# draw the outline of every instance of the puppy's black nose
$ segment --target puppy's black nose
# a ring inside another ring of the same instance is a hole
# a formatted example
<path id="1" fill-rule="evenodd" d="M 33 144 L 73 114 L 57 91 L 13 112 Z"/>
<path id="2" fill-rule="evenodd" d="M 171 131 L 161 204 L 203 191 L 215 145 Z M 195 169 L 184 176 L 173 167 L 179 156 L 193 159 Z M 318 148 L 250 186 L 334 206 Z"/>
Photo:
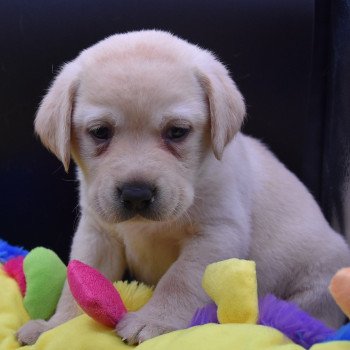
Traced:
<path id="1" fill-rule="evenodd" d="M 155 188 L 150 186 L 149 184 L 141 183 L 133 183 L 129 184 L 125 184 L 120 188 L 118 188 L 118 193 L 123 204 L 126 209 L 134 211 L 139 211 L 145 209 L 153 202 L 155 194 Z"/>

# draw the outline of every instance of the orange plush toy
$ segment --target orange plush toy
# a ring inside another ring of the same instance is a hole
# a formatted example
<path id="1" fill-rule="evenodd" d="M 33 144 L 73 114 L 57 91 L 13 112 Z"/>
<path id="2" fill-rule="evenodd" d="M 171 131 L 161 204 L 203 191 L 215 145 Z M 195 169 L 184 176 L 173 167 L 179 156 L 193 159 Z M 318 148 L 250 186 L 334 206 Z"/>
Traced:
<path id="1" fill-rule="evenodd" d="M 331 294 L 338 305 L 348 318 L 350 318 L 350 267 L 340 269 L 336 274 L 335 274 L 330 283 L 329 288 Z M 350 340 L 350 322 L 342 327 L 333 335 L 326 341 L 337 340 Z"/>
<path id="2" fill-rule="evenodd" d="M 330 284 L 329 289 L 334 299 L 343 312 L 350 318 L 350 267 L 340 269 L 337 273 L 336 273 L 332 279 Z"/>

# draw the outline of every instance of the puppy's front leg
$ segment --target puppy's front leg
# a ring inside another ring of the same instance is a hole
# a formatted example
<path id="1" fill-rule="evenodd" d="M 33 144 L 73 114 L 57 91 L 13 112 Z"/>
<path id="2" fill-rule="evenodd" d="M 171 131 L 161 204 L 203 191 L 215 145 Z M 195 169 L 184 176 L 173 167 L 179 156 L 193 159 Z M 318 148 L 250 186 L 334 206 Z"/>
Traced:
<path id="1" fill-rule="evenodd" d="M 246 256 L 248 239 L 232 239 L 235 235 L 231 232 L 227 232 L 228 228 L 224 228 L 220 233 L 220 227 L 214 227 L 210 233 L 203 233 L 192 237 L 185 243 L 179 257 L 160 280 L 151 299 L 143 308 L 136 312 L 128 313 L 119 323 L 116 328 L 118 334 L 130 343 L 139 343 L 151 338 L 170 331 L 186 328 L 189 324 L 192 317 L 197 308 L 204 306 L 209 301 L 209 297 L 205 293 L 201 286 L 201 282 L 204 271 L 208 264 L 221 260 L 233 257 L 240 258 Z"/>
<path id="2" fill-rule="evenodd" d="M 122 246 L 115 237 L 110 236 L 92 222 L 86 216 L 82 216 L 76 233 L 74 237 L 70 256 L 70 260 L 77 259 L 97 269 L 111 280 L 118 280 L 122 278 L 125 268 L 125 260 Z M 21 344 L 31 344 L 35 343 L 40 334 L 61 324 L 77 316 L 80 312 L 71 293 L 67 281 L 64 287 L 54 315 L 48 321 L 42 320 L 32 320 L 25 324 L 17 333 L 17 338 Z"/>

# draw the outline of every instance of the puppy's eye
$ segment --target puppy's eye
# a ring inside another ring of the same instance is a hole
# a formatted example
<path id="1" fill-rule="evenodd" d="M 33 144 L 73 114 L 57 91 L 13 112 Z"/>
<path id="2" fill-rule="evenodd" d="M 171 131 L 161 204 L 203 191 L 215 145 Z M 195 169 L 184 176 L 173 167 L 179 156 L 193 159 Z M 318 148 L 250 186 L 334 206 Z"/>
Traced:
<path id="1" fill-rule="evenodd" d="M 110 139 L 112 135 L 112 132 L 110 128 L 106 126 L 96 126 L 98 127 L 94 127 L 89 130 L 90 135 L 94 138 L 102 141 Z"/>
<path id="2" fill-rule="evenodd" d="M 181 141 L 187 137 L 190 131 L 190 128 L 188 127 L 176 127 L 175 126 L 168 128 L 166 131 L 165 137 L 169 140 L 174 141 Z"/>

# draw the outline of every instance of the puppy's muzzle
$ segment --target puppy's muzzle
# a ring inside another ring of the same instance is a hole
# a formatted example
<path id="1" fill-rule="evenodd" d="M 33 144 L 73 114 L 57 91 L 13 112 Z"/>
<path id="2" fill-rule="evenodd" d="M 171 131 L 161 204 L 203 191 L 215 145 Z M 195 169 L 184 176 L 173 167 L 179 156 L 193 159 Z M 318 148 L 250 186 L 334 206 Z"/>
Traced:
<path id="1" fill-rule="evenodd" d="M 156 189 L 155 187 L 145 183 L 126 183 L 120 188 L 118 188 L 118 195 L 121 202 L 125 210 L 135 215 L 143 212 L 148 210 L 155 199 L 156 193 Z"/>

